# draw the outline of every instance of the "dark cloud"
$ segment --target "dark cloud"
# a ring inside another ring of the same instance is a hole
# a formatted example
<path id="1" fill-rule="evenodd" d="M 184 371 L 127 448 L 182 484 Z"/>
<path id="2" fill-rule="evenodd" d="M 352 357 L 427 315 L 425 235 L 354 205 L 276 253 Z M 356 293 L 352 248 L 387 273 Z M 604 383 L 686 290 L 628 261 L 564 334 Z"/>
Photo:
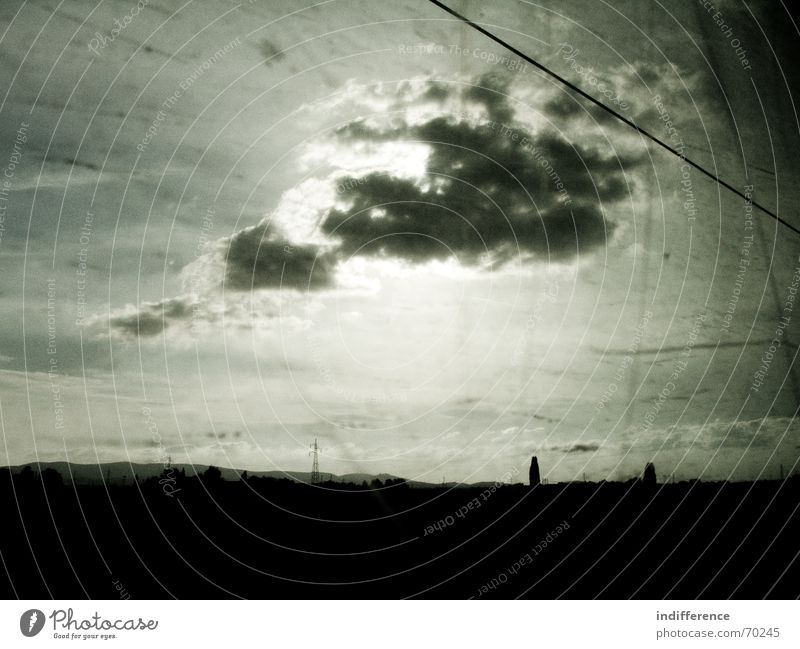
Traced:
<path id="1" fill-rule="evenodd" d="M 599 125 L 607 128 L 612 126 L 621 129 L 628 129 L 616 117 L 596 104 L 592 103 L 569 91 L 563 91 L 562 93 L 546 102 L 543 107 L 543 113 L 561 128 L 565 128 L 567 120 L 588 117 Z M 624 114 L 626 112 L 616 103 L 612 102 L 601 96 L 599 99 L 605 103 L 610 108 L 618 113 Z"/>
<path id="2" fill-rule="evenodd" d="M 345 255 L 391 256 L 414 262 L 448 258 L 454 254 L 462 263 L 474 264 L 487 254 L 494 263 L 503 263 L 522 253 L 533 253 L 553 258 L 572 257 L 604 242 L 610 227 L 603 219 L 599 211 L 587 205 L 552 205 L 540 209 L 528 198 L 515 205 L 510 197 L 500 194 L 499 186 L 486 188 L 495 196 L 463 182 L 453 181 L 440 193 L 419 187 L 412 181 L 391 177 L 385 174 L 372 174 L 352 191 L 354 206 L 346 211 L 332 210 L 323 222 L 323 232 L 342 241 L 340 252 Z"/>
<path id="3" fill-rule="evenodd" d="M 120 314 L 111 316 L 109 323 L 110 329 L 127 337 L 151 337 L 159 334 L 173 323 L 184 321 L 191 317 L 192 311 L 192 306 L 185 298 L 177 297 L 154 303 L 143 303 L 136 312 Z"/>
<path id="4" fill-rule="evenodd" d="M 269 66 L 285 58 L 285 55 L 280 48 L 267 39 L 263 39 L 260 44 L 259 48 L 261 53 L 265 60 L 265 64 Z"/>
<path id="5" fill-rule="evenodd" d="M 269 224 L 263 223 L 239 232 L 229 238 L 226 256 L 225 286 L 231 290 L 248 290 L 264 288 L 286 288 L 302 290 L 312 290 L 329 287 L 332 283 L 332 273 L 335 262 L 331 255 L 323 252 L 317 246 L 292 244 L 272 233 Z"/>
<path id="6" fill-rule="evenodd" d="M 322 252 L 317 246 L 291 244 L 273 233 L 266 222 L 247 228 L 220 242 L 225 258 L 225 288 L 234 291 L 244 291 L 267 288 L 284 288 L 300 290 L 314 290 L 331 286 L 335 258 L 329 253 Z M 207 320 L 214 320 L 215 316 L 209 312 L 204 304 L 195 297 L 181 296 L 154 303 L 142 303 L 138 309 L 128 308 L 111 316 L 109 322 L 110 330 L 124 337 L 152 337 L 160 334 L 170 326 L 190 319 L 197 313 Z"/>
<path id="7" fill-rule="evenodd" d="M 486 75 L 469 87 L 432 80 L 422 90 L 410 86 L 398 91 L 398 97 L 413 91 L 424 100 L 441 104 L 455 98 L 467 105 L 483 107 L 485 118 L 480 124 L 456 115 L 440 116 L 412 125 L 400 121 L 384 129 L 360 119 L 338 129 L 334 136 L 339 142 L 354 145 L 390 142 L 424 142 L 429 148 L 425 178 L 410 179 L 376 171 L 360 177 L 337 178 L 339 203 L 325 211 L 319 229 L 330 241 L 324 246 L 307 243 L 291 243 L 266 220 L 219 241 L 219 250 L 224 255 L 224 287 L 234 291 L 287 288 L 302 291 L 332 288 L 337 263 L 352 256 L 390 257 L 416 263 L 455 257 L 463 264 L 496 267 L 515 259 L 543 258 L 555 260 L 570 259 L 604 245 L 616 226 L 605 219 L 600 205 L 623 199 L 629 190 L 625 171 L 639 164 L 639 158 L 603 153 L 580 143 L 572 144 L 554 131 L 531 133 L 515 121 L 514 109 L 508 94 L 508 76 Z M 173 323 L 189 317 L 190 307 L 180 297 L 112 316 L 111 328 L 126 335 L 156 336 Z M 545 109 L 571 115 L 570 97 L 548 104 Z M 266 42 L 264 54 L 274 53 L 274 46 Z"/>
<path id="8" fill-rule="evenodd" d="M 565 93 L 561 93 L 546 102 L 543 107 L 543 112 L 550 117 L 557 119 L 563 119 L 578 116 L 584 112 L 581 106 L 575 98 Z"/>
<path id="9" fill-rule="evenodd" d="M 231 438 L 239 439 L 242 435 L 241 431 L 236 430 L 230 433 L 226 432 L 218 432 L 212 431 L 205 433 L 205 437 L 222 440 L 224 440 L 230 437 Z"/>
<path id="10" fill-rule="evenodd" d="M 637 75 L 641 81 L 650 86 L 655 85 L 661 78 L 660 70 L 646 62 L 637 62 L 634 66 Z M 680 73 L 676 66 L 676 73 Z"/>
<path id="11" fill-rule="evenodd" d="M 96 164 L 90 162 L 79 160 L 72 158 L 65 158 L 63 161 L 65 165 L 81 167 L 94 171 L 100 170 Z"/>
<path id="12" fill-rule="evenodd" d="M 486 77 L 463 93 L 463 99 L 483 105 L 491 120 L 480 124 L 440 116 L 418 125 L 381 130 L 359 120 L 337 130 L 337 137 L 348 142 L 424 141 L 431 149 L 424 182 L 376 172 L 360 178 L 348 178 L 341 181 L 349 207 L 330 210 L 322 224 L 322 231 L 341 243 L 340 255 L 390 255 L 414 262 L 457 256 L 463 264 L 486 260 L 500 264 L 514 257 L 532 255 L 554 259 L 570 258 L 604 244 L 615 226 L 604 219 L 599 205 L 623 199 L 629 192 L 625 171 L 639 164 L 639 159 L 626 156 L 606 155 L 579 144 L 571 144 L 552 131 L 533 135 L 513 122 L 513 110 L 502 82 Z M 441 83 L 430 86 L 438 96 L 443 92 Z"/>
<path id="13" fill-rule="evenodd" d="M 433 81 L 429 83 L 427 88 L 422 97 L 424 99 L 442 102 L 450 96 L 450 91 L 445 83 Z"/>
<path id="14" fill-rule="evenodd" d="M 590 452 L 596 452 L 601 446 L 601 444 L 597 442 L 578 442 L 570 444 L 555 445 L 547 447 L 542 450 L 561 452 L 566 454 Z"/>
<path id="15" fill-rule="evenodd" d="M 487 112 L 489 119 L 500 123 L 509 124 L 513 121 L 514 111 L 509 101 L 508 89 L 510 81 L 509 75 L 501 75 L 485 74 L 465 91 L 463 96 L 466 100 L 483 106 Z"/>

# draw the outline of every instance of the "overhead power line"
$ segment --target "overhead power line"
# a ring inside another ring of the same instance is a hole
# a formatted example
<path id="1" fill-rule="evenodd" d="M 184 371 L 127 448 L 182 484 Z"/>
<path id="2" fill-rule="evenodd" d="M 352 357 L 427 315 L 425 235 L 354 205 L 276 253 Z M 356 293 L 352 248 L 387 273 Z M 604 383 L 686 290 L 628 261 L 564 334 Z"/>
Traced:
<path id="1" fill-rule="evenodd" d="M 618 112 L 598 100 L 574 84 L 505 41 L 472 21 L 466 17 L 437 0 L 427 0 L 490 39 L 513 53 L 599 107 L 655 143 L 679 158 L 714 181 L 748 202 L 792 231 L 800 236 L 800 230 L 766 207 L 753 200 L 714 173 L 684 155 L 659 138 Z"/>

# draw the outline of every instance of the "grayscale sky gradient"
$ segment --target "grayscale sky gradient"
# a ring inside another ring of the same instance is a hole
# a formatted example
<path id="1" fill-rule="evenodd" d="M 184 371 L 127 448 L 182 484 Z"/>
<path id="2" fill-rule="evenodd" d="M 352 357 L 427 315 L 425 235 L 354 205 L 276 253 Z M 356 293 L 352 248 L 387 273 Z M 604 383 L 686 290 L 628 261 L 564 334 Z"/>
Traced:
<path id="1" fill-rule="evenodd" d="M 0 463 L 42 460 L 159 462 L 165 459 L 255 469 L 308 470 L 308 444 L 319 438 L 323 472 L 385 472 L 420 480 L 490 480 L 526 466 L 532 453 L 550 480 L 629 478 L 653 460 L 660 476 L 751 479 L 793 469 L 800 447 L 797 370 L 790 369 L 800 343 L 800 306 L 791 303 L 799 275 L 800 237 L 476 32 L 425 1 L 152 2 L 136 13 L 135 2 L 5 2 L 0 5 L 0 165 L 3 169 L 0 317 Z M 674 146 L 798 226 L 797 30 L 777 5 L 716 1 L 716 17 L 701 4 L 553 2 L 453 2 L 452 6 Z"/>

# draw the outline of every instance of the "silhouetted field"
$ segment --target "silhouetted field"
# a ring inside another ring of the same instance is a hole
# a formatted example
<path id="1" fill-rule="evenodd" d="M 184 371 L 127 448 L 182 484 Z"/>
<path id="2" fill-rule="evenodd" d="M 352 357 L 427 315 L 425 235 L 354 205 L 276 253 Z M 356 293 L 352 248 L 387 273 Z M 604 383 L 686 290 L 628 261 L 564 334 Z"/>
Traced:
<path id="1" fill-rule="evenodd" d="M 314 486 L 264 477 L 228 482 L 211 473 L 190 478 L 177 473 L 124 486 L 63 484 L 57 472 L 12 474 L 0 469 L 0 497 L 4 522 L 0 539 L 3 566 L 2 595 L 6 598 L 118 598 L 122 587 L 131 598 L 470 598 L 697 598 L 797 598 L 800 594 L 799 479 L 750 483 L 575 483 L 552 485 L 413 489 L 399 481 L 381 488 L 336 484 Z"/>

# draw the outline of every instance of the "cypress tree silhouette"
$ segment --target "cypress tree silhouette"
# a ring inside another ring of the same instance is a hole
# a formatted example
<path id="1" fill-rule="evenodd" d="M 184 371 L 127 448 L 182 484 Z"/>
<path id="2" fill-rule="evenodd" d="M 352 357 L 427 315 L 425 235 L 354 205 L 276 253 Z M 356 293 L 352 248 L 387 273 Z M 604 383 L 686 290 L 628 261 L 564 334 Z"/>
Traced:
<path id="1" fill-rule="evenodd" d="M 532 456 L 529 472 L 529 482 L 530 486 L 535 486 L 540 484 L 540 474 L 537 457 L 536 456 Z"/>

